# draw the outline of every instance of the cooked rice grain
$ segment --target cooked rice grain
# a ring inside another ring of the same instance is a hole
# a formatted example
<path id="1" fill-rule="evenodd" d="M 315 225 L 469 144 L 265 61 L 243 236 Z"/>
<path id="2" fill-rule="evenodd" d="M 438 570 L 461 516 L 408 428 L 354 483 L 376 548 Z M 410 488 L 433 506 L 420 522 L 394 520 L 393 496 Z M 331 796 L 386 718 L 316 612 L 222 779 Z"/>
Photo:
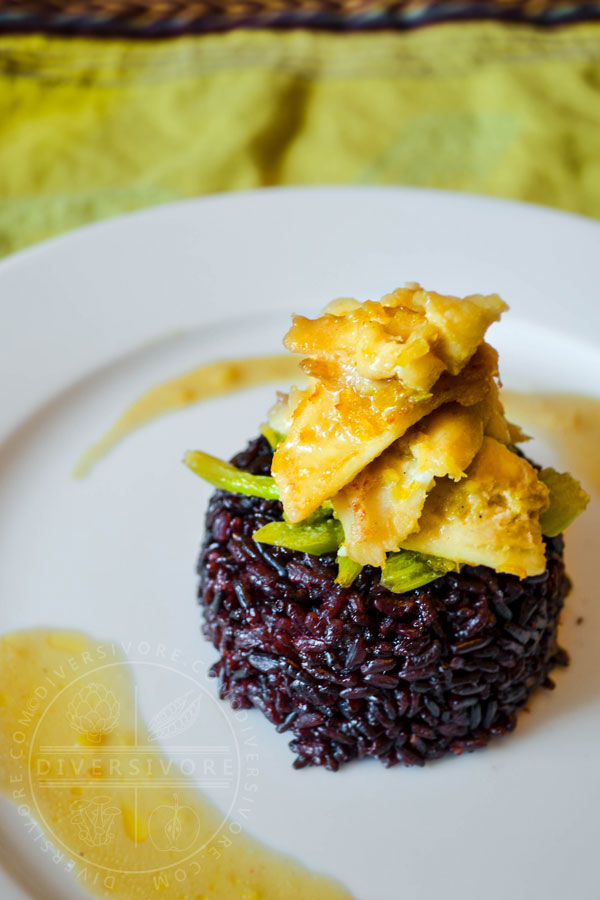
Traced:
<path id="1" fill-rule="evenodd" d="M 204 632 L 221 654 L 210 673 L 218 678 L 220 697 L 229 699 L 234 709 L 258 707 L 280 732 L 291 731 L 295 737 L 290 746 L 296 755 L 294 766 L 323 765 L 332 770 L 355 758 L 374 757 L 386 764 L 420 765 L 451 752 L 457 755 L 486 745 L 491 737 L 514 730 L 517 712 L 537 686 L 554 687 L 548 673 L 557 665 L 567 665 L 567 656 L 556 643 L 558 618 L 571 584 L 564 571 L 562 537 L 546 540 L 547 567 L 544 574 L 521 581 L 514 576 L 499 574 L 486 567 L 467 567 L 404 595 L 393 594 L 379 584 L 379 570 L 367 566 L 349 590 L 334 584 L 337 571 L 334 553 L 318 557 L 255 543 L 251 535 L 265 523 L 281 518 L 281 503 L 217 491 L 212 497 L 206 517 L 206 536 L 199 563 L 200 601 L 204 610 Z M 233 460 L 235 465 L 257 474 L 269 474 L 272 452 L 264 438 L 258 438 Z"/>

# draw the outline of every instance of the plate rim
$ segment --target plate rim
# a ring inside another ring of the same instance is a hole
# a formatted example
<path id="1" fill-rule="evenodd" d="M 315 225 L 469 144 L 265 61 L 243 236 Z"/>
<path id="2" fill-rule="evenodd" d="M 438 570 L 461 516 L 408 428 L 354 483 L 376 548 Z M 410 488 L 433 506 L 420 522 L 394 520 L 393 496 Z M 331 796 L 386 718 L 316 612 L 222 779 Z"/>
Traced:
<path id="1" fill-rule="evenodd" d="M 0 289 L 5 272 L 18 272 L 19 265 L 28 267 L 43 255 L 51 255 L 56 249 L 63 253 L 68 250 L 73 241 L 94 239 L 95 235 L 111 231 L 122 226 L 136 227 L 136 223 L 160 218 L 192 209 L 207 209 L 214 204 L 234 206 L 239 203 L 270 202 L 279 198 L 301 195 L 314 198 L 337 198 L 343 196 L 366 197 L 403 196 L 415 202 L 424 197 L 430 203 L 441 199 L 444 204 L 461 203 L 464 210 L 467 206 L 489 210 L 500 209 L 506 212 L 518 211 L 519 216 L 526 215 L 569 224 L 577 228 L 590 224 L 600 230 L 600 222 L 577 214 L 520 201 L 477 194 L 428 188 L 396 186 L 305 186 L 300 186 L 263 188 L 207 195 L 146 208 L 114 216 L 73 229 L 21 250 L 0 261 Z M 23 415 L 26 420 L 39 409 L 26 404 Z M 597 349 L 600 344 L 600 337 L 593 341 L 590 335 L 590 345 Z M 567 329 L 567 334 L 574 339 L 583 340 L 580 336 Z M 91 365 L 87 371 L 91 374 L 96 369 L 95 365 Z M 5 871 L 0 867 L 0 884 Z M 232 316 L 237 319 L 240 313 L 236 309 Z M 46 402 L 43 398 L 39 405 L 43 408 Z M 112 360 L 106 359 L 106 363 L 109 367 Z"/>
<path id="2" fill-rule="evenodd" d="M 394 185 L 295 184 L 291 185 L 269 185 L 253 188 L 210 193 L 157 204 L 104 217 L 50 236 L 13 252 L 0 259 L 0 278 L 6 269 L 27 261 L 31 257 L 44 252 L 80 236 L 91 236 L 119 225 L 171 214 L 188 207 L 226 203 L 239 201 L 246 202 L 260 198 L 284 196 L 290 194 L 337 196 L 344 194 L 369 195 L 395 194 L 427 198 L 439 197 L 444 202 L 453 202 L 467 201 L 476 205 L 493 206 L 508 211 L 512 209 L 528 215 L 539 215 L 575 225 L 600 229 L 600 219 L 555 207 L 518 199 L 474 192 L 424 186 Z"/>

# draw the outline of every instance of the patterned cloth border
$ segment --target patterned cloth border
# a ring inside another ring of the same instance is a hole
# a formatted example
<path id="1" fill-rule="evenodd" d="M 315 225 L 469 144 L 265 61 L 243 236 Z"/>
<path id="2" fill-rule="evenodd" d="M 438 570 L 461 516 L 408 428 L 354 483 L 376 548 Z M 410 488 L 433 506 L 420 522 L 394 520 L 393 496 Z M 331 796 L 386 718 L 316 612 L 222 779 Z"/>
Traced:
<path id="1" fill-rule="evenodd" d="M 584 23 L 562 28 L 544 28 L 488 21 L 445 24 L 402 31 L 334 33 L 316 29 L 233 29 L 228 32 L 154 41 L 46 35 L 13 35 L 0 38 L 0 256 L 85 223 L 143 207 L 216 192 L 292 184 L 406 184 L 516 198 L 600 217 L 600 24 Z M 465 245 L 465 265 L 469 265 L 469 247 Z"/>
<path id="2" fill-rule="evenodd" d="M 600 21 L 600 0 L 581 0 L 574 2 L 559 0 L 440 0 L 238 0 L 114 0 L 0 0 L 0 34 L 45 33 L 152 38 L 230 31 L 235 28 L 308 28 L 327 31 L 406 30 L 443 22 L 494 20 L 549 27 L 582 22 Z"/>

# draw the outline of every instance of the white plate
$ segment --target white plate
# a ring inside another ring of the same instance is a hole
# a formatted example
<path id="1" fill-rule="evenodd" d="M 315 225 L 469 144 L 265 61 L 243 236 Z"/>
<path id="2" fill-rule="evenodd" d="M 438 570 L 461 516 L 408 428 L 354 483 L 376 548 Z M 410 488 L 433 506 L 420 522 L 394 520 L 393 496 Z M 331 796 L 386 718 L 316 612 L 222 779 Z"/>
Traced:
<path id="1" fill-rule="evenodd" d="M 203 199 L 132 215 L 81 230 L 15 256 L 0 265 L 2 375 L 0 381 L 0 595 L 2 631 L 37 625 L 78 627 L 99 636 L 180 650 L 183 666 L 198 658 L 203 672 L 216 654 L 201 637 L 194 568 L 207 492 L 178 462 L 190 445 L 228 456 L 253 435 L 274 390 L 269 386 L 176 413 L 135 433 L 80 484 L 69 478 L 74 460 L 130 400 L 154 382 L 213 358 L 277 350 L 290 311 L 316 309 L 335 296 L 375 297 L 409 279 L 448 293 L 499 292 L 513 309 L 491 336 L 500 349 L 504 383 L 522 388 L 594 391 L 600 382 L 599 225 L 576 217 L 522 205 L 456 194 L 403 189 L 279 189 Z M 599 607 L 595 588 L 597 502 L 569 532 L 568 563 L 576 585 L 565 612 L 561 638 L 573 657 L 571 668 L 558 674 L 556 692 L 538 694 L 514 735 L 476 754 L 444 760 L 423 770 L 391 769 L 369 762 L 351 765 L 335 775 L 321 770 L 293 771 L 286 735 L 278 735 L 257 711 L 249 715 L 260 755 L 259 789 L 246 828 L 252 835 L 345 882 L 360 900 L 506 900 L 597 899 L 596 867 L 600 773 L 597 757 L 600 735 Z M 80 896 L 60 867 L 41 852 L 7 804 L 2 805 L 4 861 L 0 890 L 2 898 Z M 216 735 L 223 714 L 238 729 L 228 704 L 214 703 L 201 727 Z M 552 462 L 549 448 L 537 448 L 543 462 Z"/>

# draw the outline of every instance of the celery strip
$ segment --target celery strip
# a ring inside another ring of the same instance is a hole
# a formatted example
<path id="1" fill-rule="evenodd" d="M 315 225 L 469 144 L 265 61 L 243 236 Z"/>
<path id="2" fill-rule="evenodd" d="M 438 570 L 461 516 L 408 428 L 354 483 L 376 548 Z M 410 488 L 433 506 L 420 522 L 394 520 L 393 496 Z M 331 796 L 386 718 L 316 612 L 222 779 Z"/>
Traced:
<path id="1" fill-rule="evenodd" d="M 403 593 L 422 586 L 437 579 L 447 572 L 457 568 L 455 563 L 445 559 L 424 555 L 413 551 L 401 550 L 397 552 L 388 554 L 381 576 L 381 584 L 394 593 Z"/>
<path id="2" fill-rule="evenodd" d="M 344 540 L 343 528 L 340 522 L 331 517 L 331 503 L 327 501 L 301 523 L 293 524 L 285 521 L 271 522 L 254 533 L 254 540 L 316 555 L 338 551 Z M 187 451 L 184 457 L 185 464 L 196 474 L 215 487 L 226 491 L 273 500 L 279 500 L 279 492 L 272 476 L 254 475 L 201 451 Z M 539 471 L 539 477 L 550 489 L 549 508 L 540 515 L 541 532 L 548 537 L 558 536 L 586 507 L 590 499 L 577 480 L 567 473 L 560 473 L 550 467 Z M 406 550 L 388 554 L 380 582 L 392 592 L 403 593 L 425 585 L 457 567 L 455 562 Z M 338 557 L 338 572 L 336 583 L 349 588 L 363 567 L 346 557 Z M 270 442 L 280 438 L 274 430 L 271 436 L 264 433 L 269 429 L 266 425 L 262 431 Z"/>
<path id="3" fill-rule="evenodd" d="M 333 517 L 313 523 L 304 523 L 292 524 L 281 521 L 268 523 L 254 533 L 253 537 L 256 542 L 271 544 L 293 550 L 316 555 L 337 551 L 344 540 L 342 525 Z"/>
<path id="4" fill-rule="evenodd" d="M 337 558 L 338 568 L 338 573 L 335 582 L 343 587 L 350 587 L 362 570 L 363 566 L 355 562 L 346 556 L 340 556 L 339 553 Z"/>
<path id="5" fill-rule="evenodd" d="M 303 525 L 312 525 L 332 517 L 333 511 L 332 503 L 329 501 L 324 501 L 317 509 L 298 524 Z M 284 520 L 285 518 L 285 511 L 284 513 Z"/>
<path id="6" fill-rule="evenodd" d="M 270 427 L 269 423 L 262 423 L 260 427 L 260 431 L 262 435 L 268 442 L 272 450 L 277 450 L 278 445 L 284 441 L 285 437 L 284 435 Z"/>
<path id="7" fill-rule="evenodd" d="M 274 500 L 279 500 L 279 493 L 273 478 L 269 476 L 255 475 L 239 469 L 215 457 L 200 451 L 187 451 L 184 457 L 184 463 L 197 475 L 217 488 L 234 493 Z"/>
<path id="8" fill-rule="evenodd" d="M 539 479 L 546 484 L 550 493 L 549 499 L 550 503 L 549 508 L 540 514 L 540 524 L 544 535 L 548 537 L 555 537 L 567 528 L 571 523 L 586 507 L 589 501 L 589 496 L 582 488 L 579 482 L 568 473 L 560 473 L 552 468 L 544 468 L 538 474 Z"/>

